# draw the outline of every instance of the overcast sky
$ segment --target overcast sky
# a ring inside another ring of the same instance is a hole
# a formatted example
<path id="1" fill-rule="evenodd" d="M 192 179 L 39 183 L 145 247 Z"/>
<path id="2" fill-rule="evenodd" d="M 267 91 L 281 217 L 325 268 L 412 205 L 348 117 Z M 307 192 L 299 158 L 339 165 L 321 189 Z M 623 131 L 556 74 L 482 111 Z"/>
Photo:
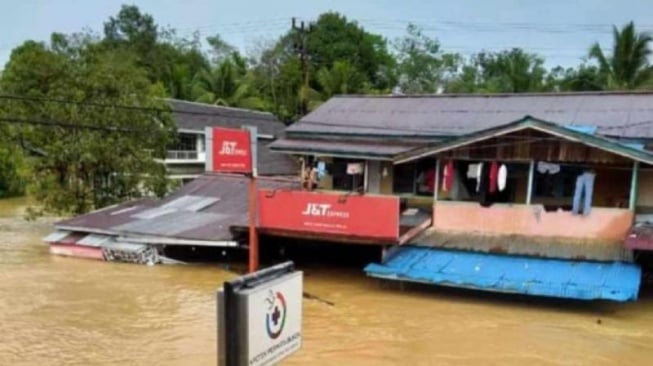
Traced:
<path id="1" fill-rule="evenodd" d="M 446 1 L 434 0 L 234 0 L 140 0 L 131 2 L 107 0 L 0 0 L 0 66 L 8 60 L 12 48 L 29 39 L 46 40 L 53 31 L 68 33 L 88 28 L 101 32 L 103 22 L 118 12 L 122 3 L 137 4 L 143 11 L 153 15 L 158 24 L 177 28 L 182 35 L 198 29 L 204 37 L 218 32 L 229 42 L 244 50 L 260 39 L 273 39 L 289 28 L 291 16 L 306 20 L 314 19 L 320 13 L 331 10 L 337 11 L 357 20 L 367 29 L 393 39 L 403 34 L 408 21 L 424 27 L 426 33 L 439 39 L 444 49 L 467 55 L 482 49 L 494 51 L 512 47 L 521 47 L 546 57 L 547 66 L 561 65 L 570 66 L 578 64 L 593 42 L 599 41 L 604 48 L 611 44 L 611 24 L 621 25 L 633 19 L 641 30 L 653 31 L 653 0 L 450 0 Z"/>

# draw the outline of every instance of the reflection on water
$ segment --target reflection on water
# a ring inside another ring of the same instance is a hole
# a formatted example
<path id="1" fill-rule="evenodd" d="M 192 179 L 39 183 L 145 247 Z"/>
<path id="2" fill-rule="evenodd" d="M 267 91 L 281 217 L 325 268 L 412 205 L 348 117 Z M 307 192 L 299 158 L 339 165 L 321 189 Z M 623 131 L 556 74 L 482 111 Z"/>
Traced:
<path id="1" fill-rule="evenodd" d="M 452 290 L 410 287 L 401 292 L 394 285 L 383 289 L 377 281 L 365 278 L 358 269 L 306 268 L 305 290 L 335 303 L 333 307 L 319 301 L 305 300 L 304 348 L 286 363 L 290 365 L 454 365 L 458 364 L 545 365 L 646 365 L 653 363 L 653 296 L 645 295 L 638 303 L 626 304 L 565 302 Z M 40 239 L 51 230 L 51 221 L 25 222 L 20 217 L 24 201 L 0 201 L 0 365 L 215 365 L 215 310 L 214 291 L 219 284 L 233 275 L 214 266 L 202 265 L 169 267 L 106 263 L 50 256 Z"/>

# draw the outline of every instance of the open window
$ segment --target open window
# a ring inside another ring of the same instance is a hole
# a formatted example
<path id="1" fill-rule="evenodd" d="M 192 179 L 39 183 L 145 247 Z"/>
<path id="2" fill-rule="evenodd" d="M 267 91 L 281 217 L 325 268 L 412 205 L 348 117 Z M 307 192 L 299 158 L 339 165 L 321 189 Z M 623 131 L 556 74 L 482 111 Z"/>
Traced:
<path id="1" fill-rule="evenodd" d="M 433 196 L 435 183 L 435 158 L 425 158 L 417 161 L 408 163 L 395 165 L 393 173 L 393 193 L 398 194 L 406 194 L 422 196 Z"/>
<path id="2" fill-rule="evenodd" d="M 340 159 L 336 158 L 332 162 L 330 171 L 332 176 L 332 185 L 334 190 L 351 191 L 362 189 L 365 181 L 365 162 L 361 160 Z"/>

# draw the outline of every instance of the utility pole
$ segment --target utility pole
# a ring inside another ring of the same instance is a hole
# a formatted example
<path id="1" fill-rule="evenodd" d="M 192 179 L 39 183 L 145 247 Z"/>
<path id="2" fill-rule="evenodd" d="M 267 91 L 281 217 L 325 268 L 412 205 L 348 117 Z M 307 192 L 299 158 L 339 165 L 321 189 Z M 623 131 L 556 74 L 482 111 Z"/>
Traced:
<path id="1" fill-rule="evenodd" d="M 309 73 L 308 60 L 309 58 L 306 45 L 308 35 L 312 29 L 312 25 L 307 28 L 306 29 L 304 21 L 301 21 L 299 26 L 296 25 L 296 20 L 293 16 L 292 21 L 292 29 L 295 34 L 294 50 L 299 56 L 301 65 L 302 77 L 301 97 L 299 115 L 303 116 L 308 113 L 309 85 Z"/>

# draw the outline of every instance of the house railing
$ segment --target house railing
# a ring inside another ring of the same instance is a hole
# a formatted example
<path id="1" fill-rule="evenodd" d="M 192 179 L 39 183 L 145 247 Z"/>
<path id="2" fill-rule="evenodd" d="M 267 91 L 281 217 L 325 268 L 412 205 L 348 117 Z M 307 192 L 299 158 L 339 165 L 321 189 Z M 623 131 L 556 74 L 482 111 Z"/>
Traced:
<path id="1" fill-rule="evenodd" d="M 168 150 L 167 152 L 166 159 L 171 160 L 190 160 L 194 161 L 198 160 L 198 152 L 196 151 L 182 150 Z"/>

